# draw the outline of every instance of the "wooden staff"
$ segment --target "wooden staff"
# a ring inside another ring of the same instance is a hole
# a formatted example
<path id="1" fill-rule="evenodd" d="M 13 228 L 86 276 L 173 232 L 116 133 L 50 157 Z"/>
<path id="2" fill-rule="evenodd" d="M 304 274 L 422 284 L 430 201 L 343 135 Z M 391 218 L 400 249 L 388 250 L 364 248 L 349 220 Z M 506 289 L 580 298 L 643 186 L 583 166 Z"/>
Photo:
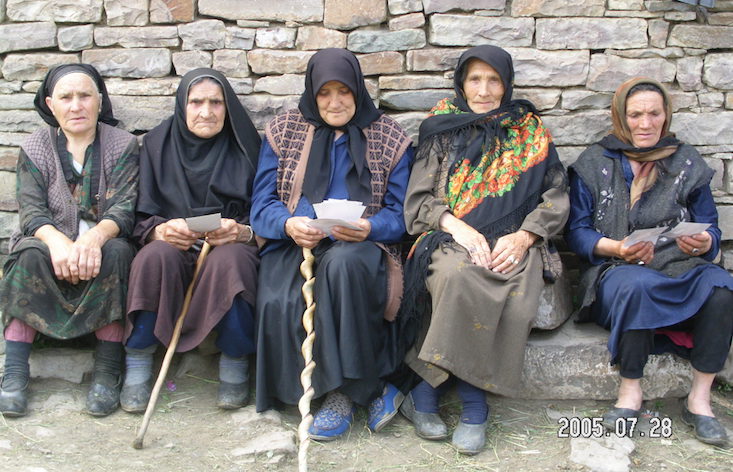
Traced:
<path id="1" fill-rule="evenodd" d="M 144 437 L 157 402 L 158 396 L 177 346 L 185 319 L 189 308 L 194 286 L 203 263 L 210 249 L 210 245 L 205 241 L 196 262 L 193 278 L 187 289 L 182 308 L 174 328 L 173 334 L 165 355 L 162 365 L 149 400 L 143 419 L 141 426 L 136 437 L 133 442 L 134 449 L 142 449 Z"/>
<path id="2" fill-rule="evenodd" d="M 312 373 L 316 365 L 312 355 L 312 351 L 315 337 L 314 326 L 314 315 L 315 311 L 314 292 L 315 279 L 313 272 L 315 259 L 310 248 L 302 248 L 303 257 L 304 259 L 300 266 L 301 275 L 306 279 L 301 289 L 306 307 L 302 317 L 302 323 L 306 333 L 301 349 L 304 360 L 304 367 L 300 379 L 304 392 L 298 403 L 298 407 L 302 418 L 298 428 L 299 438 L 299 449 L 298 456 L 299 472 L 307 472 L 307 452 L 310 440 L 308 431 L 313 422 L 313 416 L 310 411 L 310 404 L 314 394 L 314 390 L 312 386 Z"/>

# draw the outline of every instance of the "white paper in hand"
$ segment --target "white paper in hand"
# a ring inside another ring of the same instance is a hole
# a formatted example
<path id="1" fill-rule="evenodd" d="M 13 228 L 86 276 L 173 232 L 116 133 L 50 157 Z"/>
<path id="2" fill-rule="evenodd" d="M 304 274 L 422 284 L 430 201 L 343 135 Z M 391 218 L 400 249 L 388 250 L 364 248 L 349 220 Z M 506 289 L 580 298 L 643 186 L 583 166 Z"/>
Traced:
<path id="1" fill-rule="evenodd" d="M 365 208 L 362 202 L 339 199 L 328 199 L 313 205 L 317 218 L 309 223 L 310 226 L 318 229 L 329 235 L 333 226 L 342 226 L 356 230 L 362 229 L 354 224 L 363 215 Z"/>
<path id="2" fill-rule="evenodd" d="M 190 217 L 185 219 L 188 227 L 191 231 L 203 233 L 216 230 L 221 227 L 221 213 L 214 213 L 216 214 L 211 214 L 194 217 Z"/>
<path id="3" fill-rule="evenodd" d="M 689 236 L 701 233 L 711 226 L 709 223 L 680 222 L 673 228 L 666 232 L 661 235 L 661 237 L 665 237 L 671 239 L 675 239 L 682 236 Z"/>
<path id="4" fill-rule="evenodd" d="M 628 236 L 627 237 L 623 245 L 625 247 L 629 247 L 641 242 L 650 242 L 655 245 L 660 235 L 668 229 L 667 225 L 662 227 L 656 228 L 640 229 L 635 231 Z"/>

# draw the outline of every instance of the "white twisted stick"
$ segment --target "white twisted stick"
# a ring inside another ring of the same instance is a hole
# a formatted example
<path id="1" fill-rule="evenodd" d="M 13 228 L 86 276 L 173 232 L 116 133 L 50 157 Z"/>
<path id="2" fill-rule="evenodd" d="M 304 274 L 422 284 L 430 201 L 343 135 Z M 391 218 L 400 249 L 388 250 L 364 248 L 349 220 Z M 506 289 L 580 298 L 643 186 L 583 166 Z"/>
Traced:
<path id="1" fill-rule="evenodd" d="M 304 359 L 304 367 L 300 379 L 304 392 L 298 403 L 299 410 L 302 418 L 298 428 L 299 440 L 299 449 L 298 456 L 299 472 L 307 472 L 308 468 L 307 461 L 307 452 L 310 441 L 308 431 L 313 421 L 313 416 L 310 411 L 310 404 L 314 394 L 314 390 L 312 386 L 312 374 L 316 364 L 313 359 L 312 352 L 315 337 L 314 326 L 314 315 L 315 311 L 314 290 L 315 278 L 313 274 L 314 257 L 310 249 L 304 247 L 302 251 L 304 259 L 300 266 L 301 273 L 305 280 L 302 289 L 302 293 L 306 307 L 302 317 L 302 322 L 306 335 L 301 347 L 302 355 Z"/>

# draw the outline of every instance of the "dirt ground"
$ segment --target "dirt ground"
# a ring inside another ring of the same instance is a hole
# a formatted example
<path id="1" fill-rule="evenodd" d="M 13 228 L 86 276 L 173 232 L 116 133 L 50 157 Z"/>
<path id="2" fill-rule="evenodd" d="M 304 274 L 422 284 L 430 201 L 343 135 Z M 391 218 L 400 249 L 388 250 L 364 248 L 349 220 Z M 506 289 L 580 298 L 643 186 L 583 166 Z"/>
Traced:
<path id="1" fill-rule="evenodd" d="M 297 408 L 289 408 L 278 414 L 256 415 L 252 406 L 231 413 L 215 409 L 216 381 L 188 374 L 175 380 L 175 391 L 164 389 L 146 436 L 144 450 L 135 450 L 131 445 L 143 417 L 119 411 L 106 418 L 93 418 L 81 412 L 88 384 L 79 385 L 59 380 L 33 380 L 29 416 L 18 419 L 0 419 L 0 470 L 17 472 L 114 471 L 244 471 L 297 470 L 297 460 L 294 454 L 282 455 L 275 450 L 254 455 L 244 454 L 242 447 L 257 441 L 269 443 L 276 437 L 294 437 L 299 420 Z M 598 417 L 608 403 L 591 401 L 530 401 L 491 397 L 491 420 L 486 451 L 474 457 L 461 456 L 446 442 L 430 442 L 419 439 L 408 422 L 399 416 L 379 434 L 372 434 L 365 425 L 365 413 L 360 411 L 348 436 L 332 443 L 312 443 L 309 452 L 310 471 L 579 471 L 590 470 L 569 461 L 570 439 L 558 437 L 558 418 L 574 416 Z M 680 408 L 677 398 L 647 402 L 646 407 L 671 418 L 672 434 L 668 439 L 634 438 L 636 449 L 630 456 L 632 471 L 733 471 L 733 449 L 723 450 L 699 444 L 679 418 Z M 717 389 L 714 409 L 731 435 L 733 431 L 733 393 Z M 458 419 L 459 404 L 450 394 L 441 411 L 452 427 Z"/>

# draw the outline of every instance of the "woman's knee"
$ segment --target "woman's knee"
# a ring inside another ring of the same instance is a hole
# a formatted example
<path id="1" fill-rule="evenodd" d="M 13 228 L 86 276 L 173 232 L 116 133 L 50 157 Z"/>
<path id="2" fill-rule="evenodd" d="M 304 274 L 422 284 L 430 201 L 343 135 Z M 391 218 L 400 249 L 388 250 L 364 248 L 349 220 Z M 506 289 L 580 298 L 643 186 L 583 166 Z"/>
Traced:
<path id="1" fill-rule="evenodd" d="M 132 264 L 133 270 L 138 269 L 154 267 L 162 267 L 167 265 L 176 260 L 180 265 L 184 258 L 182 251 L 163 241 L 152 241 L 143 247 L 134 258 Z"/>

